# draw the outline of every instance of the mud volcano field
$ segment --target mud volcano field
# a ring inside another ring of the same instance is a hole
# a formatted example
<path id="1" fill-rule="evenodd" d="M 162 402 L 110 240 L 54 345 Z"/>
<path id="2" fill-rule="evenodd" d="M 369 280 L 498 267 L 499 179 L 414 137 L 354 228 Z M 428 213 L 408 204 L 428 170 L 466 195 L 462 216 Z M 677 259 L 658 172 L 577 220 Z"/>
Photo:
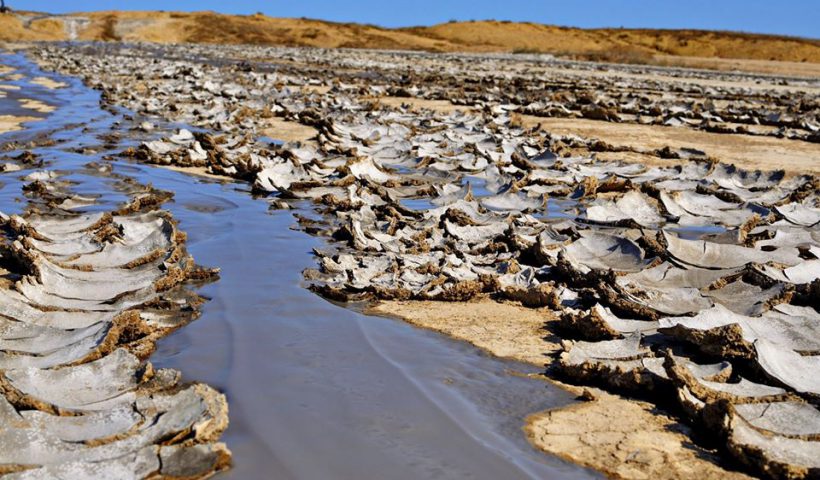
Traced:
<path id="1" fill-rule="evenodd" d="M 321 478 L 819 478 L 820 468 L 820 80 L 815 78 L 565 61 L 537 55 L 424 53 L 240 46 L 70 43 L 40 43 L 0 58 L 3 118 L 11 125 L 2 136 L 0 287 L 0 473 L 9 478 Z M 189 227 L 195 244 L 221 238 L 226 244 L 189 255 Z M 217 335 L 205 329 L 220 311 L 230 328 Z M 243 351 L 231 361 L 216 361 L 230 345 Z M 238 347 L 243 330 L 255 338 Z M 306 265 L 295 282 L 287 274 Z"/>

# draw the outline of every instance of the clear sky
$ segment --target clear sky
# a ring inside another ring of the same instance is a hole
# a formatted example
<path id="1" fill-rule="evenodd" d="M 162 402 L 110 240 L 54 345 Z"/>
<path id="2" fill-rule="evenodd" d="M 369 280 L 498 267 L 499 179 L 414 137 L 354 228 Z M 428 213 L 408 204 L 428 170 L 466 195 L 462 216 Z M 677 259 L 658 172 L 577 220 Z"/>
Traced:
<path id="1" fill-rule="evenodd" d="M 130 10 L 212 10 L 225 13 L 248 14 L 259 12 L 278 17 L 307 17 L 335 21 L 369 23 L 390 27 L 435 24 L 450 20 L 491 19 L 521 21 L 583 27 L 621 27 L 718 29 L 780 34 L 820 38 L 820 0 L 449 0 L 178 0 L 174 1 L 148 0 L 103 1 L 98 0 L 6 0 L 11 8 L 59 13 L 78 11 L 123 9 Z"/>

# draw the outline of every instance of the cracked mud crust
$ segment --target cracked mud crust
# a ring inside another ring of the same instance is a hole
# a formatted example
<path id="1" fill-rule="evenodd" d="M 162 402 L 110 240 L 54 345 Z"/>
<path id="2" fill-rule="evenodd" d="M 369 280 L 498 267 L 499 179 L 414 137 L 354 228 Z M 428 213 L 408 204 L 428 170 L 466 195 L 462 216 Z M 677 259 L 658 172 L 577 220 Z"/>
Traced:
<path id="1" fill-rule="evenodd" d="M 546 412 L 533 412 L 524 428 L 531 443 L 546 452 L 605 473 L 613 478 L 682 480 L 694 477 L 708 479 L 736 479 L 753 478 L 741 473 L 724 468 L 716 454 L 693 443 L 690 429 L 647 402 L 610 394 L 594 388 L 584 388 L 556 382 L 559 386 L 588 399 L 571 406 Z M 542 366 L 550 362 L 550 357 L 560 350 L 559 339 L 549 331 L 558 321 L 554 312 L 548 309 L 530 309 L 514 303 L 484 299 L 472 302 L 382 301 L 368 309 L 366 313 L 400 318 L 414 325 L 443 333 L 460 340 L 466 341 L 496 356 Z"/>
<path id="2" fill-rule="evenodd" d="M 718 455 L 692 444 L 690 429 L 647 403 L 609 394 L 593 389 L 593 399 L 562 409 L 537 413 L 531 416 L 525 429 L 531 442 L 544 451 L 603 472 L 612 478 L 627 479 L 660 479 L 671 480 L 696 478 L 713 480 L 728 479 L 736 480 L 754 478 L 742 473 L 720 467 Z"/>
<path id="3" fill-rule="evenodd" d="M 22 177 L 22 199 L 26 202 L 22 214 L 0 214 L 0 306 L 0 473 L 8 479 L 23 478 L 206 478 L 230 466 L 230 450 L 218 441 L 228 425 L 228 406 L 225 396 L 206 384 L 182 382 L 180 372 L 155 367 L 148 360 L 159 340 L 197 318 L 203 299 L 188 289 L 189 283 L 213 281 L 218 271 L 197 266 L 185 250 L 186 237 L 169 212 L 159 209 L 171 196 L 92 162 L 79 169 L 39 170 Z M 117 194 L 128 202 L 106 204 L 99 194 L 82 194 L 89 176 L 99 177 Z M 8 159 L 18 172 L 37 156 L 22 154 Z"/>
<path id="4" fill-rule="evenodd" d="M 599 140 L 626 151 L 599 152 L 597 157 L 603 160 L 635 162 L 650 165 L 668 165 L 670 161 L 658 158 L 650 153 L 671 144 L 679 145 L 705 152 L 710 157 L 748 169 L 783 170 L 792 176 L 807 173 L 820 174 L 820 144 L 792 141 L 787 139 L 762 137 L 740 134 L 721 134 L 657 125 L 641 125 L 609 122 L 602 120 L 566 118 L 547 118 L 528 115 L 518 115 L 520 124 L 529 128 L 538 127 L 560 135 L 578 135 Z M 410 97 L 382 97 L 380 103 L 398 108 L 404 106 L 416 109 L 426 109 L 444 114 L 450 114 L 457 111 L 471 111 L 467 107 L 456 105 L 446 100 L 429 100 Z"/>
<path id="5" fill-rule="evenodd" d="M 820 470 L 820 414 L 817 409 L 820 385 L 812 372 L 820 368 L 820 295 L 820 180 L 816 175 L 815 145 L 820 144 L 820 85 L 815 79 L 779 78 L 733 73 L 592 64 L 516 55 L 470 56 L 248 47 L 152 46 L 106 46 L 104 58 L 95 45 L 43 46 L 32 51 L 44 68 L 81 76 L 101 91 L 104 104 L 197 127 L 158 132 L 121 156 L 158 165 L 206 168 L 208 172 L 246 182 L 275 209 L 312 203 L 313 211 L 296 215 L 299 228 L 326 241 L 314 250 L 316 266 L 303 272 L 311 290 L 337 301 L 384 300 L 415 323 L 463 338 L 494 353 L 550 366 L 549 374 L 575 384 L 589 385 L 656 402 L 716 448 L 723 459 L 764 477 L 814 477 Z M 285 136 L 298 124 L 317 135 L 281 144 L 269 141 L 271 117 L 279 120 Z M 515 301 L 526 307 L 490 307 L 485 298 Z M 685 435 L 667 444 L 687 450 Z M 563 341 L 544 337 L 539 321 Z M 696 450 L 698 459 L 713 458 L 711 452 Z M 188 62 L 162 60 L 167 57 L 201 59 Z M 409 300 L 423 300 L 420 315 Z M 647 143 L 660 131 L 663 141 Z M 31 191 L 46 190 L 35 181 Z M 618 439 L 605 444 L 617 450 Z"/>

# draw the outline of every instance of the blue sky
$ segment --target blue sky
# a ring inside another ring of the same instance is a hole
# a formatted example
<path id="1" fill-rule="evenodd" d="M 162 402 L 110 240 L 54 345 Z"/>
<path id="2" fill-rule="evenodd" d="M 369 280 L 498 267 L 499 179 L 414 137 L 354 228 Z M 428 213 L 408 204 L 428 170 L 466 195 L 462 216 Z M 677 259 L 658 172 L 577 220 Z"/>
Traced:
<path id="1" fill-rule="evenodd" d="M 435 24 L 450 20 L 491 19 L 522 21 L 584 27 L 627 27 L 716 29 L 781 34 L 820 38 L 820 0 L 545 0 L 250 0 L 179 0 L 175 1 L 145 0 L 141 1 L 65 0 L 6 0 L 11 8 L 59 13 L 78 11 L 120 9 L 137 10 L 212 10 L 227 13 L 247 14 L 262 12 L 270 16 L 319 18 L 334 21 L 370 23 L 391 27 Z"/>

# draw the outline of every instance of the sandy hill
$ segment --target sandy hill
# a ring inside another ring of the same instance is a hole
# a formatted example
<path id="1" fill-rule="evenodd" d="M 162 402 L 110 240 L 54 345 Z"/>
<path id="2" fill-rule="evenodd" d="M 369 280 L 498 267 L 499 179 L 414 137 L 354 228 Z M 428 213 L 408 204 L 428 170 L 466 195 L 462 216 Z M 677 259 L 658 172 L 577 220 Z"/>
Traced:
<path id="1" fill-rule="evenodd" d="M 22 12 L 0 15 L 0 40 L 11 41 L 78 39 L 83 40 L 176 42 L 277 45 L 421 50 L 436 51 L 502 51 L 551 53 L 583 59 L 643 63 L 678 57 L 723 58 L 791 62 L 820 63 L 820 40 L 729 32 L 677 30 L 621 29 L 583 29 L 536 24 L 493 21 L 454 22 L 427 27 L 388 29 L 370 25 L 328 22 L 308 19 L 274 18 L 261 15 L 224 15 L 211 12 L 136 12 L 110 11 L 56 16 L 45 14 Z"/>
<path id="2" fill-rule="evenodd" d="M 454 44 L 473 45 L 482 50 L 497 50 L 530 51 L 574 55 L 619 55 L 627 58 L 630 53 L 637 58 L 647 55 L 661 55 L 732 58 L 820 63 L 820 40 L 778 36 L 729 32 L 686 30 L 616 29 L 583 29 L 527 23 L 518 23 L 491 21 L 449 23 L 417 29 L 404 29 L 431 38 L 439 38 Z"/>

